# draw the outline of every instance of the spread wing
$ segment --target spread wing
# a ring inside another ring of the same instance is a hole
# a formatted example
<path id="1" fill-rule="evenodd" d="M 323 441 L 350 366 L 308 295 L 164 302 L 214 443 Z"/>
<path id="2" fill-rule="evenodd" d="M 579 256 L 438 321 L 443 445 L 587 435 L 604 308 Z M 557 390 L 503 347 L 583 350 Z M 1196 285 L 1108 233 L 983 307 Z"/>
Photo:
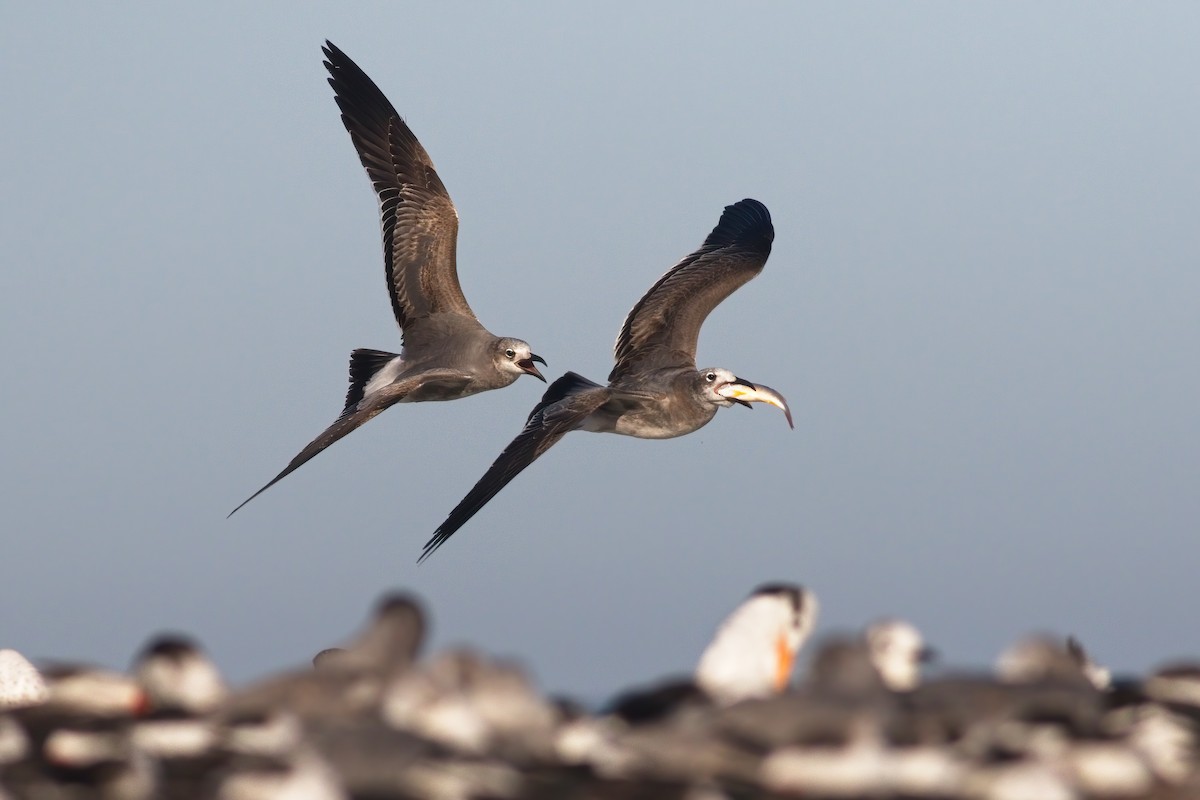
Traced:
<path id="1" fill-rule="evenodd" d="M 419 563 L 429 557 L 518 474 L 569 432 L 580 427 L 587 416 L 603 406 L 612 393 L 607 389 L 571 371 L 551 384 L 539 403 L 530 414 L 522 431 L 504 450 L 478 482 L 451 512 L 424 547 Z"/>
<path id="2" fill-rule="evenodd" d="M 328 59 L 324 62 L 342 119 L 379 198 L 385 267 L 394 312 L 401 329 L 413 322 L 436 312 L 452 312 L 475 318 L 461 290 L 456 269 L 457 212 L 427 153 L 376 84 L 343 52 L 327 40 L 323 51 Z"/>
<path id="3" fill-rule="evenodd" d="M 629 373 L 668 366 L 694 366 L 699 332 L 704 320 L 715 307 L 742 285 L 761 272 L 770 253 L 774 232 L 769 213 L 764 205 L 756 200 L 746 199 L 726 207 L 718 223 L 699 249 L 684 258 L 657 281 L 628 314 L 615 344 L 615 366 L 609 377 L 610 382 Z"/>

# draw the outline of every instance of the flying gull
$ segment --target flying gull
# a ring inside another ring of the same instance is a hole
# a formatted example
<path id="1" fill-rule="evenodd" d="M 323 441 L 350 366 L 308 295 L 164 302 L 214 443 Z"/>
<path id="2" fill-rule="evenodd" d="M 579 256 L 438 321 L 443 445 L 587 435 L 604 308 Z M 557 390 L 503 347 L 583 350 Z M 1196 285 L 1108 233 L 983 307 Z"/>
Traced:
<path id="1" fill-rule="evenodd" d="M 428 540 L 418 561 L 428 558 L 510 481 L 571 430 L 606 432 L 651 439 L 673 438 L 693 432 L 711 421 L 719 407 L 765 401 L 783 410 L 791 427 L 791 413 L 783 396 L 768 387 L 745 380 L 722 368 L 696 369 L 695 355 L 700 327 L 709 313 L 735 290 L 761 272 L 770 253 L 774 233 L 768 210 L 758 200 L 746 199 L 726 207 L 718 223 L 700 247 L 665 273 L 628 313 L 615 344 L 615 364 L 606 387 L 570 371 L 550 385 L 522 430 Z"/>
<path id="2" fill-rule="evenodd" d="M 523 340 L 493 335 L 478 321 L 464 297 L 456 271 L 457 212 L 426 151 L 376 84 L 343 52 L 327 40 L 323 51 L 340 115 L 379 198 L 386 277 L 394 313 L 403 334 L 401 354 L 358 348 L 351 355 L 345 407 L 336 421 L 301 450 L 278 475 L 237 507 L 230 515 L 335 442 L 396 403 L 457 399 L 488 390 L 506 387 L 526 373 L 546 382 L 534 363 L 546 364 Z"/>

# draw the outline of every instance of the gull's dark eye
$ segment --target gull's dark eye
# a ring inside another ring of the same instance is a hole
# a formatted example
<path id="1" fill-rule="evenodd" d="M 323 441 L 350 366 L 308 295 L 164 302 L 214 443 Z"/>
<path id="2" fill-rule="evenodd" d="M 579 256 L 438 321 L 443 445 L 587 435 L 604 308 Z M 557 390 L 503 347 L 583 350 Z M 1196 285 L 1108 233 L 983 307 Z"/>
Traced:
<path id="1" fill-rule="evenodd" d="M 508 348 L 505 352 L 506 357 L 510 358 L 510 359 L 514 357 L 515 356 L 515 352 L 512 348 Z"/>
<path id="2" fill-rule="evenodd" d="M 715 372 L 710 372 L 705 375 L 705 380 L 710 383 L 715 381 L 716 377 Z"/>

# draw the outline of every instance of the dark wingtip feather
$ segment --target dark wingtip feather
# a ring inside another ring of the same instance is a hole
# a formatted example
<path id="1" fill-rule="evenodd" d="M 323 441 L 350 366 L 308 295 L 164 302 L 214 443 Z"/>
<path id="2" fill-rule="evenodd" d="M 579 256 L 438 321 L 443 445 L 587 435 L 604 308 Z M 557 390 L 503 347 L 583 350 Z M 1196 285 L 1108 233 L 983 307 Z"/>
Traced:
<path id="1" fill-rule="evenodd" d="M 329 40 L 326 39 L 321 49 L 326 60 L 326 66 L 330 67 L 329 61 L 346 59 L 344 52 Z"/>
<path id="2" fill-rule="evenodd" d="M 463 516 L 457 507 L 447 520 L 439 527 L 425 544 L 416 563 L 421 564 L 435 552 L 477 512 L 478 508 L 469 511 Z M 454 519 L 457 515 L 461 519 Z"/>
<path id="3" fill-rule="evenodd" d="M 421 564 L 427 559 L 450 537 L 448 536 L 442 536 L 440 530 L 424 545 L 421 554 L 417 560 L 417 564 Z"/>
<path id="4" fill-rule="evenodd" d="M 748 198 L 726 207 L 717 225 L 705 240 L 704 246 L 712 248 L 731 246 L 735 246 L 758 252 L 769 253 L 774 237 L 774 230 L 769 211 L 761 202 Z"/>

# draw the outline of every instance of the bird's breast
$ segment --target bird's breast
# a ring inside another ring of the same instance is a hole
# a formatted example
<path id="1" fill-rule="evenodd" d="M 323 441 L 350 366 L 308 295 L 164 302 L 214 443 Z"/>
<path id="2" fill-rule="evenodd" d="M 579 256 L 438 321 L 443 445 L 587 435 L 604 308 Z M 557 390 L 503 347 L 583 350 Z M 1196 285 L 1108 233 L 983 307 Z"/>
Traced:
<path id="1" fill-rule="evenodd" d="M 654 404 L 628 410 L 616 416 L 608 430 L 614 433 L 648 439 L 665 439 L 686 435 L 698 429 L 709 422 L 715 414 L 715 407 L 701 408 L 690 404 L 663 400 Z"/>

